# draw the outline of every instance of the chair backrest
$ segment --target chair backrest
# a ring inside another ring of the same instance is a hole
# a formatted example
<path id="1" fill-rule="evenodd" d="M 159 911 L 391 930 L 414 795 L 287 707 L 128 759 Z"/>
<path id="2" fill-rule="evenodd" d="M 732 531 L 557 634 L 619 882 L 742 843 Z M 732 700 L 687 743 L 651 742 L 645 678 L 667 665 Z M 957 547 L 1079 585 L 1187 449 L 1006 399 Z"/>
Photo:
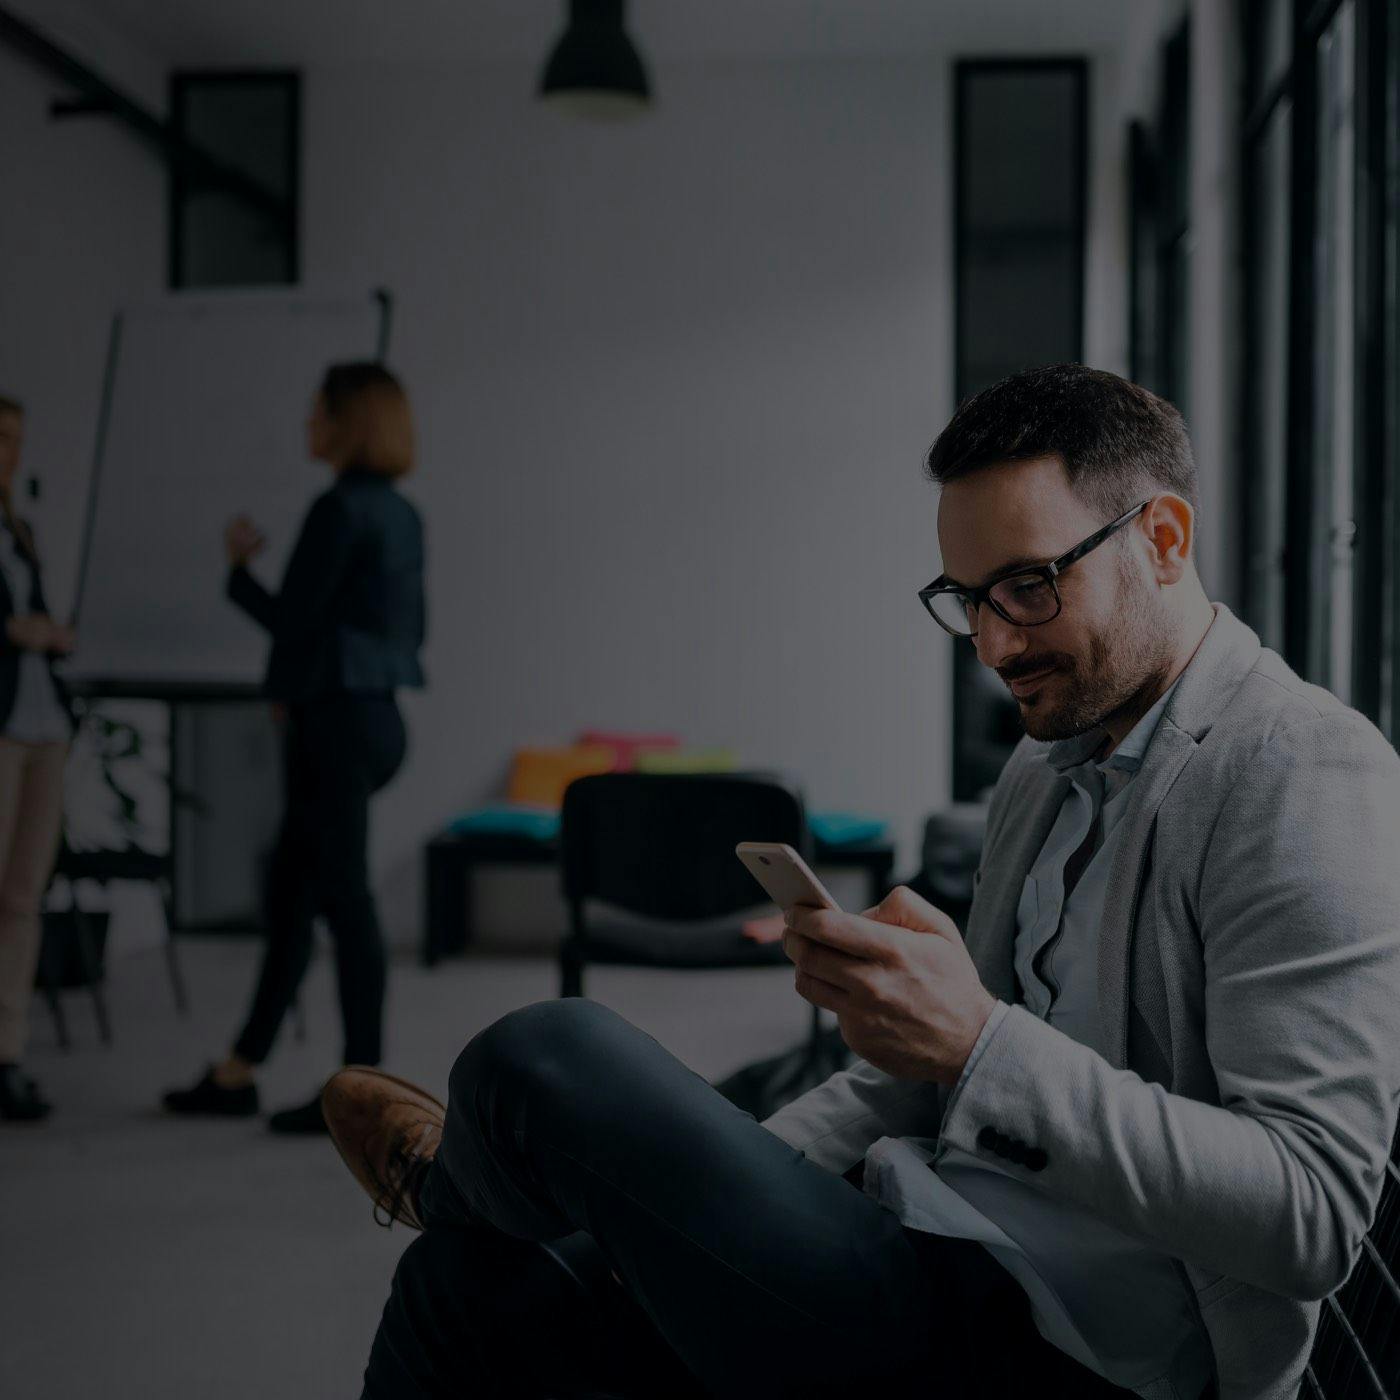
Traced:
<path id="1" fill-rule="evenodd" d="M 808 843 L 801 799 L 778 781 L 754 775 L 624 773 L 578 778 L 565 791 L 561 823 L 561 860 L 565 895 L 572 903 L 593 897 L 646 918 L 673 921 L 695 921 L 722 917 L 765 902 L 763 892 L 734 854 L 740 840 L 785 842 L 805 853 Z"/>
<path id="2" fill-rule="evenodd" d="M 1328 1400 L 1400 1400 L 1400 1138 L 1396 1136 L 1375 1221 L 1363 1245 L 1362 1255 L 1347 1282 L 1324 1302 L 1317 1335 L 1301 1394 Z"/>

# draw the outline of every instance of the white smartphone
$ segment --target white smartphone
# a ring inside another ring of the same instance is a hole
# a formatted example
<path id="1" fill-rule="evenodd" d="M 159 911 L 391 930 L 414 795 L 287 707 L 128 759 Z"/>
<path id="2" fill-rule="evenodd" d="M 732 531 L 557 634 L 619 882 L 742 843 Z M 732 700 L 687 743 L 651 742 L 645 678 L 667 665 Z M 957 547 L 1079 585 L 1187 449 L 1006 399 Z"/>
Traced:
<path id="1" fill-rule="evenodd" d="M 736 854 L 776 905 L 784 911 L 795 906 L 834 910 L 839 910 L 839 906 L 796 850 L 784 843 L 742 842 L 736 848 Z"/>

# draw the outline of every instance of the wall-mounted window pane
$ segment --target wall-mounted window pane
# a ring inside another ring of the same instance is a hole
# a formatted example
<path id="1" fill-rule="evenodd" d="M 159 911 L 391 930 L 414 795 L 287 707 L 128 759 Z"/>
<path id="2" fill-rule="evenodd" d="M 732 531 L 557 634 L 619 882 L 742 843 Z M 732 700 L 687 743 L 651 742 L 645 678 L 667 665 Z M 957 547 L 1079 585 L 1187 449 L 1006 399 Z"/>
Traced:
<path id="1" fill-rule="evenodd" d="M 1082 64 L 967 64 L 958 67 L 957 301 L 958 305 L 957 389 L 959 399 L 1022 367 L 1077 359 L 1080 351 L 1083 277 L 1083 153 L 1084 89 Z"/>
<path id="2" fill-rule="evenodd" d="M 956 74 L 955 287 L 956 320 L 955 387 L 958 400 L 1022 368 L 1081 359 L 1085 197 L 1086 66 L 1081 60 L 989 61 L 959 63 Z M 967 642 L 954 650 L 954 798 L 971 801 L 994 783 L 1022 731 L 1017 710 L 1001 683 L 979 663 Z"/>
<path id="3" fill-rule="evenodd" d="M 1364 120 L 1361 128 L 1369 143 L 1365 156 L 1373 194 L 1369 211 L 1374 222 L 1369 283 L 1374 293 L 1362 301 L 1362 314 L 1371 313 L 1375 356 L 1374 393 L 1366 408 L 1370 426 L 1366 459 L 1374 468 L 1371 499 L 1380 501 L 1372 521 L 1378 600 L 1373 612 L 1377 622 L 1376 717 L 1392 744 L 1400 745 L 1400 23 L 1387 24 L 1381 43 L 1372 34 L 1360 45 L 1370 61 L 1371 112 L 1380 107 L 1385 121 Z"/>
<path id="4" fill-rule="evenodd" d="M 1145 123 L 1135 121 L 1130 125 L 1128 158 L 1130 283 L 1129 290 L 1129 376 L 1134 382 L 1147 386 L 1160 382 L 1157 360 L 1159 341 L 1158 247 L 1160 242 L 1158 202 L 1159 198 L 1157 160 L 1151 135 Z"/>
<path id="5" fill-rule="evenodd" d="M 299 79 L 293 74 L 177 74 L 172 83 L 172 121 L 177 133 L 247 180 L 264 198 L 254 202 L 224 188 L 212 188 L 178 169 L 172 174 L 170 283 L 177 288 L 292 284 L 298 277 L 297 208 L 299 157 Z"/>
<path id="6" fill-rule="evenodd" d="M 1348 702 L 1352 693 L 1355 516 L 1354 503 L 1355 301 L 1355 12 L 1353 0 L 1346 0 L 1321 38 L 1316 53 L 1317 109 L 1316 214 L 1314 252 L 1314 381 L 1313 442 L 1314 490 L 1313 577 L 1321 584 L 1315 597 L 1309 661 L 1309 674 Z"/>
<path id="7" fill-rule="evenodd" d="M 1148 385 L 1174 403 L 1188 419 L 1191 257 L 1190 216 L 1190 53 L 1188 24 L 1184 21 L 1164 47 L 1162 97 L 1158 126 L 1160 190 L 1158 273 L 1158 347 L 1156 361 L 1157 378 Z"/>
<path id="8" fill-rule="evenodd" d="M 1290 170 L 1292 127 L 1292 107 L 1286 102 L 1279 104 L 1248 156 L 1250 245 L 1246 257 L 1249 313 L 1246 374 L 1247 391 L 1245 460 L 1248 466 L 1242 497 L 1248 552 L 1246 599 L 1249 620 L 1267 645 L 1282 650 L 1284 638 L 1286 491 L 1287 469 L 1287 337 L 1289 284 Z"/>
<path id="9" fill-rule="evenodd" d="M 1292 58 L 1292 12 L 1294 0 L 1249 0 L 1246 19 L 1248 55 L 1246 63 L 1248 105 L 1251 109 L 1262 100 L 1288 69 Z"/>

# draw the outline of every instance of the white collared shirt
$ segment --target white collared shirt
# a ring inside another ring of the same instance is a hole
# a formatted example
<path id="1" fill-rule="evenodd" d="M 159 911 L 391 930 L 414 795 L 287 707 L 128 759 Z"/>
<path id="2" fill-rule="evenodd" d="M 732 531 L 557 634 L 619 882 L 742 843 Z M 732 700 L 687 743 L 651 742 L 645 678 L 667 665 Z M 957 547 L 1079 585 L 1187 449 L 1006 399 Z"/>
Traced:
<path id="1" fill-rule="evenodd" d="M 16 691 L 9 716 L 0 732 L 0 736 L 22 743 L 39 743 L 67 741 L 72 733 L 69 718 L 57 694 L 47 658 L 39 652 L 24 650 L 19 653 Z M 27 609 L 33 567 L 10 529 L 0 524 L 0 568 L 8 585 L 15 612 L 23 614 Z"/>
<path id="2" fill-rule="evenodd" d="M 866 1157 L 865 1189 L 911 1228 L 980 1242 L 1014 1275 L 1027 1293 L 1038 1330 L 1047 1340 L 1108 1380 L 1156 1399 L 1199 1396 L 1213 1373 L 1213 1355 L 1188 1281 L 1179 1263 L 1160 1250 L 1109 1227 L 1086 1208 L 1054 1199 L 987 1158 L 964 1153 L 938 1141 L 884 1138 L 874 1145 Z M 1046 760 L 1070 779 L 1071 788 L 1023 888 L 1018 910 L 1015 967 L 1025 1008 L 1087 1046 L 1102 1050 L 1097 987 L 1098 935 L 1117 828 L 1129 801 L 1127 794 L 1170 698 L 1169 689 L 1106 760 L 1095 761 L 1107 737 L 1100 729 L 1053 746 Z M 966 1083 L 1009 1008 L 999 1001 L 973 1050 L 953 1096 Z M 1087 839 L 1092 854 L 1066 900 L 1065 867 Z"/>

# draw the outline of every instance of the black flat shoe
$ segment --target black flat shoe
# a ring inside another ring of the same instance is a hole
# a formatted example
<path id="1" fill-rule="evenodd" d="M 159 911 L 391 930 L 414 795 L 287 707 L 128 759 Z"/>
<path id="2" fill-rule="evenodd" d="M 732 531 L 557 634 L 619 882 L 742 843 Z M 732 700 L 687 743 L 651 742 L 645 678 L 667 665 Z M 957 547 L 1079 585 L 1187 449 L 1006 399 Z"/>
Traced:
<path id="1" fill-rule="evenodd" d="M 53 1106 L 42 1097 L 35 1082 L 22 1073 L 16 1065 L 6 1065 L 0 1068 L 0 1121 L 13 1122 L 35 1122 L 47 1118 Z"/>
<path id="2" fill-rule="evenodd" d="M 181 1116 L 248 1117 L 254 1116 L 260 1111 L 257 1087 L 253 1084 L 232 1088 L 223 1087 L 216 1082 L 211 1068 L 195 1085 L 188 1089 L 168 1091 L 163 1097 L 163 1105 L 168 1112 Z"/>
<path id="3" fill-rule="evenodd" d="M 324 1135 L 329 1132 L 318 1095 L 306 1104 L 278 1111 L 269 1116 L 269 1129 L 276 1133 L 291 1135 Z"/>

